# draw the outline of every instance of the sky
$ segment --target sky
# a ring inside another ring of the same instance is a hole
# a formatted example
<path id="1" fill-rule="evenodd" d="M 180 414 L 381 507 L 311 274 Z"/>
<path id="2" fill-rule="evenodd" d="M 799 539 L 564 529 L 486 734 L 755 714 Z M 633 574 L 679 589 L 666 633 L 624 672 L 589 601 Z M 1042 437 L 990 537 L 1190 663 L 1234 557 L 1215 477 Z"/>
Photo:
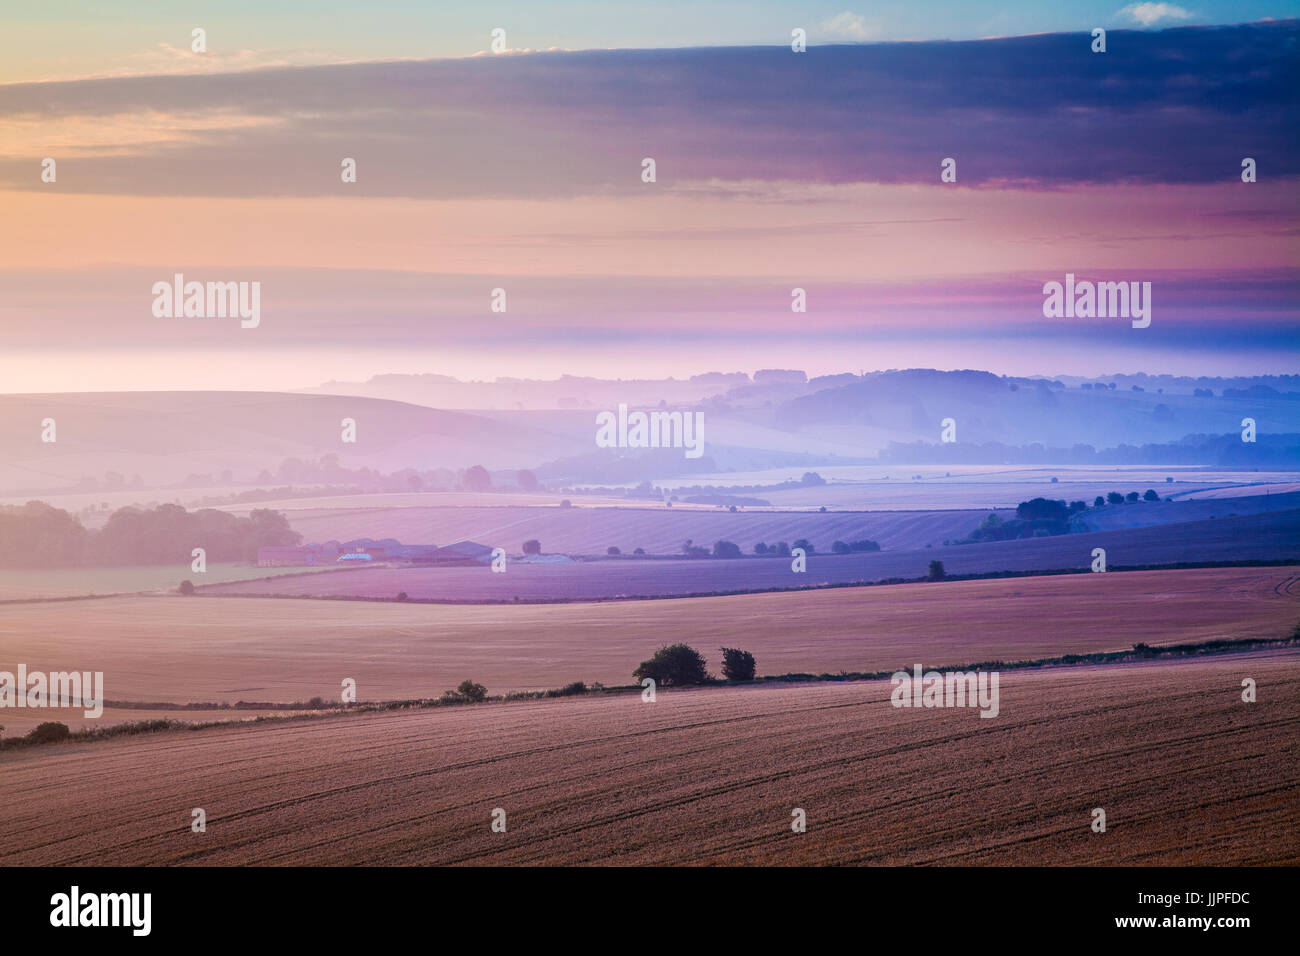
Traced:
<path id="1" fill-rule="evenodd" d="M 481 378 L 588 374 L 629 378 L 793 365 L 814 374 L 889 367 L 984 368 L 1008 374 L 1103 374 L 1132 371 L 1217 375 L 1294 372 L 1299 358 L 1300 68 L 1296 4 L 878 3 L 856 9 L 838 4 L 369 4 L 362 13 L 343 4 L 167 3 L 4 5 L 0 50 L 0 361 L 0 390 L 8 392 L 137 388 L 293 388 L 405 370 Z M 1071 273 L 1084 280 L 1152 282 L 1152 321 L 1044 318 L 1042 285 Z M 191 280 L 260 282 L 261 322 L 154 316 L 152 286 L 179 273 Z M 490 53 L 490 29 L 505 28 L 508 54 Z M 207 30 L 207 53 L 190 52 L 190 28 Z M 807 53 L 790 50 L 790 29 L 808 30 Z M 1092 53 L 1092 26 L 1107 29 L 1107 52 Z M 341 181 L 342 159 L 356 159 L 357 182 Z M 808 312 L 791 312 L 792 289 L 805 290 Z M 1242 183 L 1242 158 L 1255 159 L 1257 181 Z M 944 159 L 955 159 L 956 182 L 940 181 Z M 505 289 L 506 312 L 491 311 L 493 289 Z M 41 181 L 44 158 L 56 160 L 56 181 Z M 655 159 L 655 182 L 642 181 L 644 158 Z"/>

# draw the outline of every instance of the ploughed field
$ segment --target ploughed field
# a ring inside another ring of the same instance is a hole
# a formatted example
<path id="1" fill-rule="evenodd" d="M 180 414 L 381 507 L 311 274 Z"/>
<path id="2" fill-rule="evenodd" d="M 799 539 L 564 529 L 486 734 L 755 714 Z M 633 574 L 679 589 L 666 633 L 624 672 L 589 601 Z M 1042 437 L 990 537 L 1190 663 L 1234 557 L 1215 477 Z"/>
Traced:
<path id="1" fill-rule="evenodd" d="M 127 737 L 89 744 L 64 744 L 0 752 L 0 865 L 733 864 L 1247 865 L 1300 863 L 1300 765 L 1293 752 L 1300 726 L 1300 655 L 1292 650 L 1165 662 L 1001 673 L 999 716 L 985 720 L 973 709 L 895 709 L 888 681 L 666 691 L 647 704 L 636 693 L 379 713 Z M 1258 702 L 1241 702 L 1242 678 L 1258 681 Z M 191 809 L 206 810 L 207 832 L 191 833 Z M 792 809 L 806 811 L 807 833 L 791 832 Z M 1089 828 L 1096 806 L 1106 811 L 1107 833 Z M 506 811 L 506 833 L 489 829 L 495 808 Z"/>
<path id="2" fill-rule="evenodd" d="M 577 680 L 628 685 L 635 667 L 662 645 L 682 640 L 701 650 L 714 674 L 720 672 L 720 647 L 739 647 L 756 655 L 759 674 L 877 672 L 919 662 L 935 666 L 1045 658 L 1071 653 L 1125 650 L 1137 642 L 1156 644 L 1289 636 L 1300 619 L 1300 567 L 1152 571 L 926 583 L 624 603 L 467 606 L 373 602 L 138 596 L 60 603 L 0 605 L 0 670 L 25 663 L 30 671 L 102 671 L 107 700 L 174 703 L 303 702 L 317 696 L 336 702 L 343 679 L 354 678 L 360 702 L 436 697 L 468 678 L 486 685 L 490 694 L 556 688 Z M 73 728 L 123 720 L 111 706 L 99 720 L 67 719 Z M 8 723 L 30 710 L 0 712 L 0 723 Z M 187 718 L 183 711 L 165 711 L 154 715 Z"/>
<path id="3" fill-rule="evenodd" d="M 493 573 L 488 565 L 465 567 L 379 567 L 204 586 L 207 594 L 300 597 L 358 597 L 392 599 L 404 591 L 409 598 L 459 602 L 590 600 L 681 595 L 857 583 L 926 576 L 931 560 L 941 560 L 947 573 L 956 575 L 1008 571 L 1089 570 L 1095 548 L 1105 549 L 1108 565 L 1129 566 L 1248 560 L 1300 560 L 1300 509 L 1280 512 L 1136 528 L 903 551 L 838 555 L 818 552 L 808 556 L 806 572 L 793 573 L 791 559 L 774 557 L 646 559 L 625 558 L 565 563 L 508 562 L 506 573 Z"/>
<path id="4" fill-rule="evenodd" d="M 685 539 L 710 547 L 718 539 L 732 540 L 748 553 L 756 542 L 774 543 L 805 538 L 828 551 L 834 541 L 875 540 L 884 548 L 919 548 L 966 536 L 990 513 L 986 510 L 838 512 L 796 511 L 727 511 L 680 504 L 672 508 L 629 502 L 623 507 L 591 507 L 586 499 L 578 498 L 579 507 L 413 507 L 377 508 L 336 498 L 328 510 L 305 509 L 287 501 L 283 506 L 292 526 L 307 541 L 396 538 L 404 543 L 448 545 L 460 540 L 473 540 L 519 554 L 524 540 L 537 539 L 549 553 L 604 555 L 611 545 L 630 555 L 638 546 L 650 554 L 679 554 Z M 1014 515 L 1014 509 L 998 512 L 1004 519 Z"/>

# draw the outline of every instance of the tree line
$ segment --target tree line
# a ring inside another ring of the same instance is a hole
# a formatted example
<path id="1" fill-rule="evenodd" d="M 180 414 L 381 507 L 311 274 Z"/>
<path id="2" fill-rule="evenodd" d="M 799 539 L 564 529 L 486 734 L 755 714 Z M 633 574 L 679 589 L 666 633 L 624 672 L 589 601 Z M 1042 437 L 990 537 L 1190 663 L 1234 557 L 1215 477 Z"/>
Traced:
<path id="1" fill-rule="evenodd" d="M 211 508 L 190 512 L 178 504 L 162 504 L 150 510 L 126 506 L 113 512 L 101 530 L 87 530 L 74 515 L 40 501 L 31 501 L 22 506 L 0 506 L 0 567 L 54 567 L 189 564 L 193 549 L 203 547 L 208 561 L 256 561 L 260 546 L 299 545 L 302 536 L 292 530 L 283 512 L 254 508 L 246 518 Z"/>

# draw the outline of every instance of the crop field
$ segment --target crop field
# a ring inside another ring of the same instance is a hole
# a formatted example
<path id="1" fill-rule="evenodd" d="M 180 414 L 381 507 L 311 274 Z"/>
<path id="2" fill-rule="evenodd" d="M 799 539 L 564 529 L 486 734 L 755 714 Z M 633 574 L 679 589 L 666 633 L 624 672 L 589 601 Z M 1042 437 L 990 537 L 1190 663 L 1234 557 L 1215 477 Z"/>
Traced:
<path id="1" fill-rule="evenodd" d="M 638 560 L 630 558 L 555 564 L 510 563 L 505 574 L 492 572 L 487 565 L 464 567 L 373 567 L 334 573 L 206 586 L 204 594 L 303 597 L 361 597 L 391 600 L 404 591 L 410 599 L 496 602 L 615 599 L 818 586 L 925 577 L 931 560 L 941 560 L 948 575 L 1009 571 L 1089 570 L 1095 548 L 1105 549 L 1108 565 L 1125 566 L 1252 560 L 1300 560 L 1300 510 L 1289 511 L 1177 524 L 966 545 L 843 555 L 816 553 L 808 557 L 805 573 L 793 573 L 790 558 L 763 557 Z M 823 539 L 811 542 L 821 550 L 829 543 Z"/>
<path id="2" fill-rule="evenodd" d="M 0 865 L 728 864 L 1293 865 L 1300 863 L 1300 769 L 1293 747 L 1300 730 L 1300 655 L 1290 651 L 1171 662 L 1002 673 L 999 716 L 986 720 L 970 709 L 894 709 L 888 681 L 664 691 L 653 704 L 629 694 L 354 715 L 63 744 L 0 753 Z M 1258 681 L 1258 702 L 1242 703 L 1239 684 L 1246 675 Z M 190 832 L 193 807 L 207 811 L 206 833 Z M 506 833 L 488 827 L 495 807 L 506 811 Z M 1089 828 L 1096 806 L 1106 810 L 1106 833 Z M 806 833 L 790 828 L 795 807 L 806 811 Z"/>
<path id="3" fill-rule="evenodd" d="M 651 554 L 679 554 L 686 539 L 709 546 L 718 539 L 732 540 L 748 552 L 757 541 L 772 543 L 807 538 L 828 550 L 835 540 L 875 539 L 884 549 L 919 548 L 951 538 L 964 538 L 985 518 L 987 511 L 775 512 L 652 506 L 628 507 L 592 507 L 580 500 L 581 507 L 567 508 L 509 507 L 286 510 L 291 526 L 308 541 L 396 538 L 405 543 L 449 544 L 462 540 L 474 540 L 518 554 L 525 539 L 538 539 L 547 553 L 604 554 L 611 545 L 630 555 L 638 546 Z"/>
<path id="4" fill-rule="evenodd" d="M 615 685 L 632 683 L 632 670 L 662 644 L 684 641 L 700 649 L 716 674 L 724 645 L 754 652 L 760 674 L 874 672 L 919 662 L 935 666 L 1129 649 L 1136 642 L 1156 644 L 1290 635 L 1300 617 L 1300 573 L 1294 567 L 1134 572 L 915 584 L 656 601 L 588 604 L 459 606 L 364 602 L 131 596 L 80 602 L 0 606 L 0 670 L 25 662 L 30 670 L 103 670 L 106 699 L 114 701 L 296 703 L 318 696 L 337 701 L 343 678 L 355 678 L 361 702 L 435 697 L 467 678 L 483 683 L 491 693 L 555 688 L 577 680 Z"/>
<path id="5" fill-rule="evenodd" d="M 189 563 L 176 566 L 159 566 L 57 569 L 35 568 L 5 568 L 0 571 L 0 601 L 116 594 L 158 590 L 174 590 L 182 580 L 217 583 L 258 579 L 284 572 L 300 573 L 314 570 L 309 568 L 275 569 L 235 563 L 209 564 L 204 574 L 192 573 Z"/>

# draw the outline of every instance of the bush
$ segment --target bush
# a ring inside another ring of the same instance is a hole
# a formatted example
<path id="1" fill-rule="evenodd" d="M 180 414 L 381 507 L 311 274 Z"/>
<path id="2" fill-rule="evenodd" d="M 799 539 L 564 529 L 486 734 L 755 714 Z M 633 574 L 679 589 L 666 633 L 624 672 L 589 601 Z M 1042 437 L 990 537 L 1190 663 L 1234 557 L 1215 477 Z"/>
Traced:
<path id="1" fill-rule="evenodd" d="M 1104 506 L 1106 502 L 1104 498 L 1099 495 L 1094 499 L 1093 508 L 1100 508 Z"/>
<path id="2" fill-rule="evenodd" d="M 402 591 L 397 594 L 396 599 L 399 602 L 404 602 L 408 600 L 407 592 Z"/>
<path id="3" fill-rule="evenodd" d="M 190 579 L 185 579 L 180 584 L 178 588 L 179 594 L 183 596 L 193 596 L 195 589 L 195 587 Z"/>
<path id="4" fill-rule="evenodd" d="M 1109 492 L 1106 497 L 1107 503 L 1114 505 L 1122 504 L 1124 500 L 1123 495 L 1117 492 Z"/>
<path id="5" fill-rule="evenodd" d="M 878 552 L 882 549 L 876 541 L 867 539 L 860 540 L 849 542 L 849 547 L 852 552 Z"/>
<path id="6" fill-rule="evenodd" d="M 796 540 L 793 544 L 793 548 L 803 548 L 807 554 L 813 554 L 815 549 L 812 543 L 806 539 L 801 538 Z"/>
<path id="7" fill-rule="evenodd" d="M 487 692 L 484 686 L 467 679 L 460 684 L 455 691 L 449 690 L 442 695 L 442 700 L 447 703 L 480 702 L 484 700 Z"/>
<path id="8" fill-rule="evenodd" d="M 522 550 L 525 555 L 537 555 L 541 553 L 541 546 L 539 540 L 535 539 L 531 539 L 524 542 L 522 546 Z"/>
<path id="9" fill-rule="evenodd" d="M 933 581 L 940 581 L 945 579 L 946 573 L 942 561 L 936 560 L 930 560 L 929 565 L 928 580 Z"/>
<path id="10" fill-rule="evenodd" d="M 731 541 L 723 540 L 719 540 L 714 543 L 712 552 L 714 557 L 721 558 L 739 558 L 742 552 L 739 546 Z"/>
<path id="11" fill-rule="evenodd" d="M 756 664 L 754 656 L 746 651 L 730 648 L 722 648 L 723 660 L 722 672 L 728 680 L 739 681 L 753 680 L 756 672 Z"/>
<path id="12" fill-rule="evenodd" d="M 768 553 L 769 547 L 766 543 L 759 541 L 753 546 L 753 550 L 756 555 L 764 555 Z"/>
<path id="13" fill-rule="evenodd" d="M 1147 501 L 1159 501 L 1159 495 L 1152 489 L 1147 489 L 1143 495 L 1143 499 Z"/>
<path id="14" fill-rule="evenodd" d="M 851 550 L 849 546 L 845 541 L 837 540 L 832 543 L 832 553 L 837 554 L 848 554 Z"/>
<path id="15" fill-rule="evenodd" d="M 608 547 L 606 552 L 608 556 L 617 556 L 621 555 L 621 551 L 619 547 L 615 546 Z"/>
<path id="16" fill-rule="evenodd" d="M 634 555 L 643 555 L 646 553 L 644 548 L 638 547 L 633 551 Z"/>
<path id="17" fill-rule="evenodd" d="M 697 651 L 682 642 L 660 648 L 650 659 L 642 662 L 633 673 L 634 678 L 638 683 L 648 677 L 654 680 L 658 685 L 669 686 L 706 683 L 709 679 L 706 669 L 706 661 Z"/>
<path id="18" fill-rule="evenodd" d="M 778 556 L 786 557 L 790 556 L 791 552 L 790 546 L 787 542 L 781 541 L 775 545 L 773 549 Z"/>
<path id="19" fill-rule="evenodd" d="M 1130 492 L 1126 497 L 1126 501 L 1131 503 L 1139 500 L 1139 496 L 1137 492 Z"/>
<path id="20" fill-rule="evenodd" d="M 568 508 L 572 507 L 572 501 L 566 498 L 560 502 L 560 508 Z"/>
<path id="21" fill-rule="evenodd" d="M 27 734 L 27 739 L 34 743 L 46 743 L 66 740 L 70 735 L 70 728 L 62 722 L 42 722 Z"/>

